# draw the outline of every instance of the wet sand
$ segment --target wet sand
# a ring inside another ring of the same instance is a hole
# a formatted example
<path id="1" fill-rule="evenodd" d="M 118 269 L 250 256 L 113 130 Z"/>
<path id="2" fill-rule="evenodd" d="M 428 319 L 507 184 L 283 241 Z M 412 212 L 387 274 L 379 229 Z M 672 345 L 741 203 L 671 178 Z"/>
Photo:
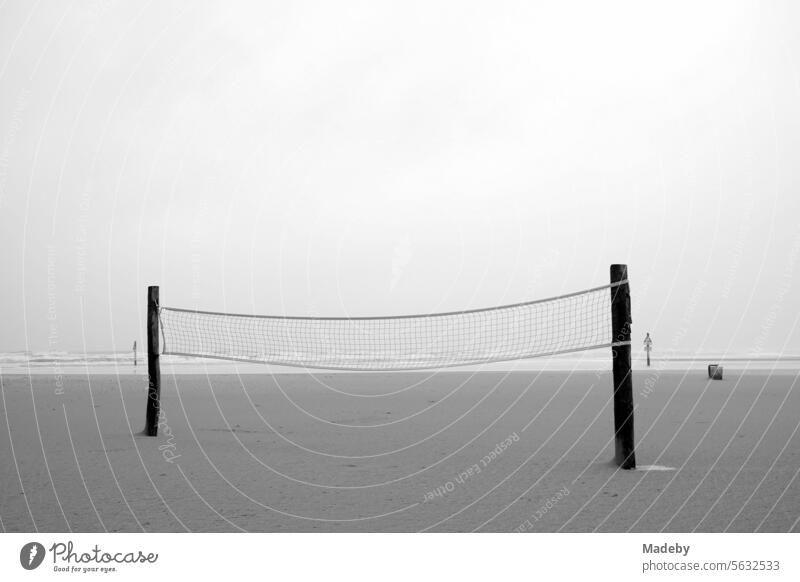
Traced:
<path id="1" fill-rule="evenodd" d="M 665 470 L 618 471 L 612 464 L 611 378 L 608 372 L 477 372 L 248 375 L 164 375 L 160 437 L 143 437 L 146 379 L 143 375 L 3 375 L 0 421 L 0 518 L 4 531 L 542 531 L 735 531 L 800 531 L 800 393 L 795 372 L 727 372 L 724 381 L 708 381 L 703 372 L 656 371 L 635 373 L 637 463 Z"/>

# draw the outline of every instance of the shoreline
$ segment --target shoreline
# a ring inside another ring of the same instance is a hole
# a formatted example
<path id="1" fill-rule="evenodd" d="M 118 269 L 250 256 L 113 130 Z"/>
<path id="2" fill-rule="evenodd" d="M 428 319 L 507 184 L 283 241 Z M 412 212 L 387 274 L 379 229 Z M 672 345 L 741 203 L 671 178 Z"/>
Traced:
<path id="1" fill-rule="evenodd" d="M 587 361 L 565 362 L 519 363 L 515 365 L 492 364 L 425 370 L 383 370 L 361 371 L 330 369 L 306 369 L 255 363 L 251 364 L 239 362 L 221 362 L 216 360 L 211 362 L 175 363 L 161 362 L 162 374 L 173 375 L 307 375 L 311 376 L 332 375 L 409 374 L 437 375 L 441 374 L 522 373 L 550 372 L 573 373 L 602 373 L 611 371 L 610 362 Z M 725 371 L 739 373 L 757 373 L 775 375 L 800 375 L 800 361 L 719 359 L 714 360 L 670 360 L 654 361 L 652 366 L 648 367 L 639 362 L 633 361 L 633 371 L 638 374 L 697 372 L 705 373 L 708 365 L 722 363 Z M 147 363 L 135 367 L 131 365 L 75 363 L 71 364 L 26 366 L 22 365 L 0 365 L 0 376 L 79 375 L 120 375 L 147 376 Z"/>

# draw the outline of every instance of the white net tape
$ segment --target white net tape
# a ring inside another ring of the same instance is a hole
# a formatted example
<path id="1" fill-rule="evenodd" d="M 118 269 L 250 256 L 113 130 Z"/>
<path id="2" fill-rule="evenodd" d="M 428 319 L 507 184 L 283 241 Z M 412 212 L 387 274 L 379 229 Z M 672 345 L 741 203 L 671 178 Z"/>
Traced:
<path id="1" fill-rule="evenodd" d="M 411 316 L 350 318 L 329 318 L 239 315 L 161 307 L 159 311 L 165 354 L 192 356 L 310 368 L 353 370 L 403 370 L 436 368 L 531 358 L 612 346 L 611 296 L 623 282 L 548 299 L 485 309 Z"/>

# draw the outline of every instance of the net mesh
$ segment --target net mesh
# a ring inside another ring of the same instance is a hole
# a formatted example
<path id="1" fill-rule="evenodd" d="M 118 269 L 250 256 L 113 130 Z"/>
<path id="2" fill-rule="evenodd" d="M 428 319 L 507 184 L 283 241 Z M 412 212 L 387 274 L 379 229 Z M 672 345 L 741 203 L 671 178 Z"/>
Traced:
<path id="1" fill-rule="evenodd" d="M 412 316 L 350 318 L 328 318 L 240 315 L 161 307 L 159 311 L 165 354 L 194 356 L 310 368 L 353 370 L 403 370 L 448 367 L 537 357 L 612 346 L 611 296 L 623 282 L 548 299 L 484 309 Z"/>

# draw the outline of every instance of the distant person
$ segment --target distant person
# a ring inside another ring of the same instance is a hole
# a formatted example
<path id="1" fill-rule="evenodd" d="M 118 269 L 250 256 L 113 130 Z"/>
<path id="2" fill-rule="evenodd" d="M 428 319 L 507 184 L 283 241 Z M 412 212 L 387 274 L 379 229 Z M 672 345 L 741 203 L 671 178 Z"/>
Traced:
<path id="1" fill-rule="evenodd" d="M 652 348 L 652 341 L 649 332 L 647 332 L 646 336 L 643 343 L 644 343 L 646 353 L 647 361 L 647 367 L 650 367 L 650 355 Z"/>

